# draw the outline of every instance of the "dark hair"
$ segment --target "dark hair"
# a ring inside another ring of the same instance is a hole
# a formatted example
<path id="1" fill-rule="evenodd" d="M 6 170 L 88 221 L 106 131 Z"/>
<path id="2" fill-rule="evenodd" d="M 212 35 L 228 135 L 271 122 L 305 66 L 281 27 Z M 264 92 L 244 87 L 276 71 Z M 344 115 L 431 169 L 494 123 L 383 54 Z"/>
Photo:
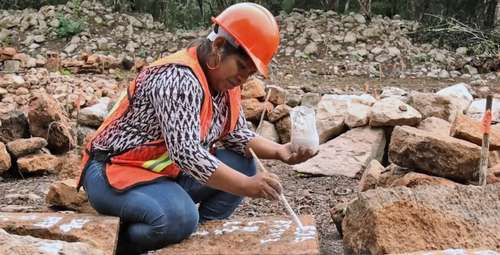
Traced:
<path id="1" fill-rule="evenodd" d="M 187 48 L 197 46 L 197 54 L 201 64 L 202 64 L 205 69 L 206 64 L 206 60 L 211 53 L 211 49 L 212 41 L 206 38 L 201 38 L 191 42 Z M 244 58 L 250 58 L 249 56 L 243 48 L 244 47 L 234 47 L 231 43 L 226 42 L 223 46 L 222 51 L 222 59 L 230 55 L 237 54 Z M 217 32 L 218 30 L 218 25 L 214 25 L 214 31 Z"/>

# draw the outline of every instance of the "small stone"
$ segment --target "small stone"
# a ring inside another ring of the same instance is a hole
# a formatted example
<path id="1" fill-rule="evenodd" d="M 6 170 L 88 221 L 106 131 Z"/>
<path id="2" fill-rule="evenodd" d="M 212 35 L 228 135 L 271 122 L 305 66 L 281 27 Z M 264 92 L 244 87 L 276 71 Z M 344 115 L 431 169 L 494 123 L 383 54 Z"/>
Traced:
<path id="1" fill-rule="evenodd" d="M 44 172 L 55 173 L 57 172 L 59 163 L 59 159 L 52 155 L 39 153 L 41 154 L 35 154 L 23 157 L 17 160 L 17 164 L 20 171 L 26 173 L 31 173 Z"/>
<path id="2" fill-rule="evenodd" d="M 46 146 L 47 146 L 47 142 L 45 139 L 38 137 L 32 137 L 34 138 L 18 139 L 16 140 L 8 143 L 7 145 L 8 151 L 14 155 L 17 158 L 33 153 L 41 149 Z"/>

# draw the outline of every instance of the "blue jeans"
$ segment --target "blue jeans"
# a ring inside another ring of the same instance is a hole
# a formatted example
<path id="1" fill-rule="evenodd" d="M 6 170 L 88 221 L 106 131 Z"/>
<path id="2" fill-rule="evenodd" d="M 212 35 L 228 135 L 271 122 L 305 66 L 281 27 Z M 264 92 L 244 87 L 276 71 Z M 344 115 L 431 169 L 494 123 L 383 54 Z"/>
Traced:
<path id="1" fill-rule="evenodd" d="M 244 198 L 229 193 L 213 189 L 201 184 L 187 174 L 182 174 L 175 180 L 166 179 L 152 183 L 135 187 L 123 192 L 117 192 L 108 185 L 103 174 L 103 163 L 92 159 L 87 166 L 83 182 L 90 203 L 99 213 L 119 217 L 121 221 L 120 233 L 117 254 L 135 254 L 164 247 L 169 244 L 177 243 L 186 238 L 196 230 L 198 223 L 206 220 L 221 219 L 229 217 Z M 215 156 L 227 165 L 248 176 L 253 176 L 256 172 L 255 161 L 228 150 L 217 150 Z M 199 208 L 195 204 L 199 202 Z"/>

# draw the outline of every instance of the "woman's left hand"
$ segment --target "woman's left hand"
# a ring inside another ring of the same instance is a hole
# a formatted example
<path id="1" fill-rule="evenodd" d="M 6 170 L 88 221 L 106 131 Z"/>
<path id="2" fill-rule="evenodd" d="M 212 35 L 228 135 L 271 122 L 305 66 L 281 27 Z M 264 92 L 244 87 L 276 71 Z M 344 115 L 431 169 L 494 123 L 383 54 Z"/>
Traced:
<path id="1" fill-rule="evenodd" d="M 293 165 L 293 164 L 297 164 L 303 162 L 316 155 L 319 151 L 314 151 L 304 146 L 295 145 L 290 143 L 288 143 L 284 145 L 278 150 L 279 159 L 285 163 Z"/>

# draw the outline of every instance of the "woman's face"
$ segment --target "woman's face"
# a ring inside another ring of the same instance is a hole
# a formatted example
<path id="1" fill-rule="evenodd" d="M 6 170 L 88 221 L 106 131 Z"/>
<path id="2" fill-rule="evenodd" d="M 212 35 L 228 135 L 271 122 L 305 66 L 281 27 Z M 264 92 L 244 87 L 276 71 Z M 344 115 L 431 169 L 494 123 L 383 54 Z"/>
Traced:
<path id="1" fill-rule="evenodd" d="M 209 83 L 212 90 L 219 92 L 223 92 L 241 85 L 246 82 L 249 77 L 254 74 L 257 70 L 252 60 L 247 56 L 243 56 L 240 54 L 230 54 L 220 58 L 220 63 L 217 68 L 213 69 L 208 69 L 208 73 L 207 78 Z M 209 60 L 209 63 L 217 63 L 219 62 L 216 55 L 214 53 Z"/>

